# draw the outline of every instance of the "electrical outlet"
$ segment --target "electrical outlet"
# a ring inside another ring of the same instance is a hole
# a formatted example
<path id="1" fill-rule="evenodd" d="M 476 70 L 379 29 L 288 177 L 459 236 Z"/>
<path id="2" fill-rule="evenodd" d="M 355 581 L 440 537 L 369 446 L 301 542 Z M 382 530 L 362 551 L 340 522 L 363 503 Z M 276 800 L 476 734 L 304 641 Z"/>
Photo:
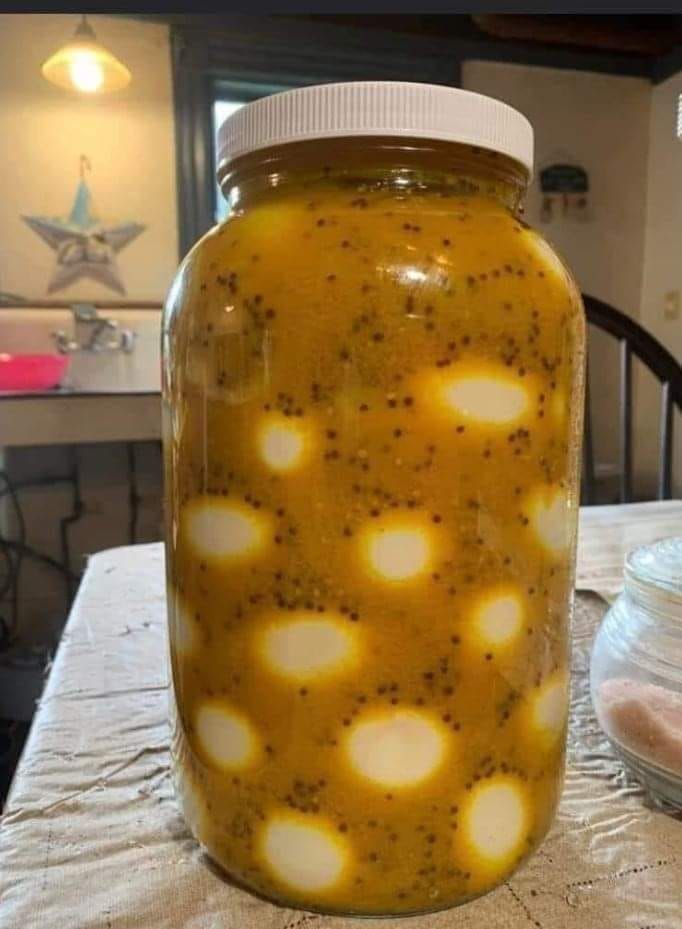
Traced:
<path id="1" fill-rule="evenodd" d="M 666 293 L 664 297 L 664 319 L 669 320 L 677 320 L 680 316 L 680 290 L 674 290 Z"/>

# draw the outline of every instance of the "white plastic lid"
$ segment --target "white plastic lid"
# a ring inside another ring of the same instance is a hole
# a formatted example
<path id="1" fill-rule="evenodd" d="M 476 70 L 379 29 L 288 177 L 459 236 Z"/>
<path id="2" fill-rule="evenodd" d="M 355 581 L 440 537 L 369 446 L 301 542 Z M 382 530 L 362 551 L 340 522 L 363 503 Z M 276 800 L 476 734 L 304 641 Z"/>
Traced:
<path id="1" fill-rule="evenodd" d="M 528 120 L 519 112 L 499 100 L 461 89 L 421 83 L 366 81 L 309 86 L 264 97 L 238 110 L 222 123 L 218 139 L 220 174 L 228 162 L 252 151 L 298 141 L 347 136 L 386 136 L 423 138 L 462 143 L 496 151 L 518 161 L 532 175 L 533 161 L 533 130 Z"/>

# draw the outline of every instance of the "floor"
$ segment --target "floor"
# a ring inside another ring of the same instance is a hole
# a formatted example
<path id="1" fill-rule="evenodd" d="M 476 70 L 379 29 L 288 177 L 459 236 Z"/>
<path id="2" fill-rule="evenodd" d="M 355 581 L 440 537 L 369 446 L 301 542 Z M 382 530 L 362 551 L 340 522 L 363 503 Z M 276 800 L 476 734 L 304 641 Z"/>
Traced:
<path id="1" fill-rule="evenodd" d="M 11 780 L 29 731 L 29 723 L 0 719 L 0 811 L 3 806 L 10 786 Z"/>

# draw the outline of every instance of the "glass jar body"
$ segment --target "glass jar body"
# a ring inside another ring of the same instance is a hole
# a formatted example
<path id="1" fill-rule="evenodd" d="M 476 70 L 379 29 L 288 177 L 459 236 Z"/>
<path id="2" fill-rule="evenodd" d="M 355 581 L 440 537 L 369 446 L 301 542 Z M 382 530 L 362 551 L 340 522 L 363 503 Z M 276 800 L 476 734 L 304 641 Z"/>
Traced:
<path id="1" fill-rule="evenodd" d="M 642 578 L 629 569 L 626 573 L 625 590 L 608 611 L 594 641 L 590 672 L 592 699 L 598 720 L 619 755 L 656 800 L 682 808 L 682 595 L 651 584 L 651 578 Z M 636 560 L 639 552 L 649 552 L 652 564 L 660 554 L 674 553 L 677 559 L 675 580 L 679 589 L 679 566 L 682 553 L 682 538 L 659 542 L 635 552 L 630 560 Z"/>
<path id="2" fill-rule="evenodd" d="M 538 843 L 551 823 L 562 781 L 567 701 L 568 631 L 573 575 L 585 328 L 579 294 L 564 267 L 545 242 L 516 216 L 524 182 L 510 161 L 462 146 L 360 138 L 292 145 L 244 160 L 229 180 L 232 214 L 196 246 L 183 265 L 170 294 L 164 325 L 164 395 L 170 643 L 177 714 L 173 740 L 176 780 L 188 823 L 212 857 L 238 881 L 270 898 L 309 909 L 370 915 L 428 911 L 462 902 L 499 884 Z"/>

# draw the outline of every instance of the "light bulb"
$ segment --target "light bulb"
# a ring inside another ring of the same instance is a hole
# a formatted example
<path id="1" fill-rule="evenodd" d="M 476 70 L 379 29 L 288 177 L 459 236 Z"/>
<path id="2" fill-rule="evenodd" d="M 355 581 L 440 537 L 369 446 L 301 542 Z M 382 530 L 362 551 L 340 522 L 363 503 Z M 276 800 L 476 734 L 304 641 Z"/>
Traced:
<path id="1" fill-rule="evenodd" d="M 45 79 L 63 89 L 91 94 L 102 92 L 117 91 L 127 86 L 131 79 L 131 73 L 121 62 L 96 40 L 95 34 L 84 15 L 72 40 L 60 48 L 43 63 L 41 70 Z"/>
<path id="2" fill-rule="evenodd" d="M 70 78 L 75 88 L 85 93 L 94 93 L 101 87 L 104 77 L 103 69 L 96 56 L 89 52 L 84 51 L 75 53 L 69 64 L 69 72 Z"/>

